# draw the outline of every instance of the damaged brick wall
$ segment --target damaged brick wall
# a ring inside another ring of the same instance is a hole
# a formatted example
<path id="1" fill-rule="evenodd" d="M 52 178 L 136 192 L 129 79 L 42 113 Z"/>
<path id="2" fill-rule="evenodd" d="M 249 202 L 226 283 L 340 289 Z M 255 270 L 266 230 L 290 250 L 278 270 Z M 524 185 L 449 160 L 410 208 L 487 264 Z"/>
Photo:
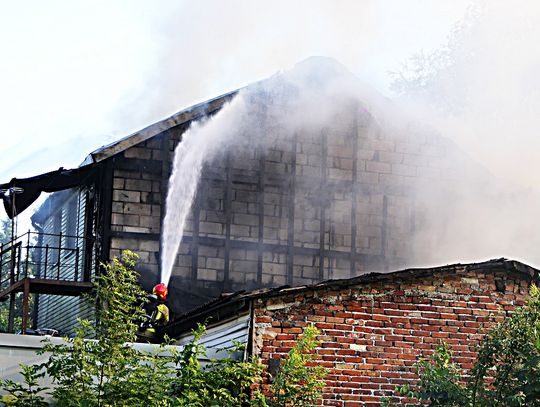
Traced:
<path id="1" fill-rule="evenodd" d="M 329 369 L 324 392 L 324 405 L 339 406 L 378 406 L 382 396 L 391 396 L 396 385 L 414 382 L 416 378 L 413 366 L 419 357 L 431 354 L 441 339 L 446 341 L 454 354 L 455 360 L 462 368 L 470 369 L 476 354 L 476 348 L 484 332 L 495 321 L 499 321 L 517 306 L 523 304 L 530 284 L 521 276 L 503 271 L 471 271 L 462 266 L 451 270 L 441 271 L 427 275 L 416 275 L 410 272 L 391 273 L 391 278 L 344 287 L 313 289 L 294 294 L 256 300 L 254 307 L 253 354 L 266 364 L 271 360 L 284 357 L 298 339 L 304 327 L 313 323 L 321 332 L 319 338 L 322 342 L 316 351 L 316 362 Z"/>

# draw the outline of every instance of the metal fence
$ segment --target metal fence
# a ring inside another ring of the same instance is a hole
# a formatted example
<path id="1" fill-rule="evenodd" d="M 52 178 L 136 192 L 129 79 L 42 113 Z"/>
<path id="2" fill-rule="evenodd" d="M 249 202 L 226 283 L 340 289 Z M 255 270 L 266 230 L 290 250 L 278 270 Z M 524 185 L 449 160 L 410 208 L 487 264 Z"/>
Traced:
<path id="1" fill-rule="evenodd" d="M 0 291 L 4 290 L 15 283 L 26 277 L 54 280 L 77 281 L 84 281 L 85 269 L 92 266 L 85 261 L 85 251 L 90 248 L 89 239 L 80 236 L 59 234 L 39 233 L 29 231 L 10 242 L 0 245 Z"/>

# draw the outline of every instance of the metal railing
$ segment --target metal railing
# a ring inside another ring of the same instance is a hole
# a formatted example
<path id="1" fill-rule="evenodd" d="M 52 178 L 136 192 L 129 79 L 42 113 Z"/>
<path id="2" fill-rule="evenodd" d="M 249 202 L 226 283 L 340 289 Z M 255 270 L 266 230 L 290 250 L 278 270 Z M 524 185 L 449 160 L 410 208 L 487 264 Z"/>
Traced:
<path id="1" fill-rule="evenodd" d="M 90 274 L 84 271 L 91 267 L 86 258 L 85 251 L 91 249 L 90 239 L 81 236 L 57 234 L 41 233 L 29 231 L 11 241 L 0 245 L 0 292 L 26 277 L 58 280 L 81 281 Z"/>

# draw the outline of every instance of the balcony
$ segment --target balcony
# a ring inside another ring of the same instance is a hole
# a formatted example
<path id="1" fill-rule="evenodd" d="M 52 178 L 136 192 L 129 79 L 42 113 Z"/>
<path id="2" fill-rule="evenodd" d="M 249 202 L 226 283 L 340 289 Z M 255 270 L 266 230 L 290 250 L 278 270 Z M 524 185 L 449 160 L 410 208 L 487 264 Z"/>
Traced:
<path id="1" fill-rule="evenodd" d="M 79 236 L 30 232 L 30 231 L 0 246 L 0 303 L 9 300 L 8 332 L 13 332 L 15 313 L 15 299 L 17 293 L 23 292 L 21 333 L 25 334 L 28 328 L 29 312 L 29 300 L 30 294 L 47 294 L 65 296 L 78 296 L 91 290 L 93 286 L 91 281 L 95 262 L 92 256 L 93 248 L 93 242 L 89 239 Z"/>

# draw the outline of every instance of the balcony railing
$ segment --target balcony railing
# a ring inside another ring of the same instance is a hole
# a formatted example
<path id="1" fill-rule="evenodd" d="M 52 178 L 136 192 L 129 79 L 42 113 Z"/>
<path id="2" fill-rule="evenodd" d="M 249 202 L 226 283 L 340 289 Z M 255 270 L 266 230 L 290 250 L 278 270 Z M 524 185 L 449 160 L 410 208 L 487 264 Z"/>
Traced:
<path id="1" fill-rule="evenodd" d="M 31 232 L 29 231 L 10 242 L 0 245 L 0 292 L 6 289 L 10 286 L 27 277 L 53 280 L 76 281 L 89 281 L 89 271 L 92 266 L 85 254 L 86 250 L 92 250 L 89 239 L 79 236 Z"/>

